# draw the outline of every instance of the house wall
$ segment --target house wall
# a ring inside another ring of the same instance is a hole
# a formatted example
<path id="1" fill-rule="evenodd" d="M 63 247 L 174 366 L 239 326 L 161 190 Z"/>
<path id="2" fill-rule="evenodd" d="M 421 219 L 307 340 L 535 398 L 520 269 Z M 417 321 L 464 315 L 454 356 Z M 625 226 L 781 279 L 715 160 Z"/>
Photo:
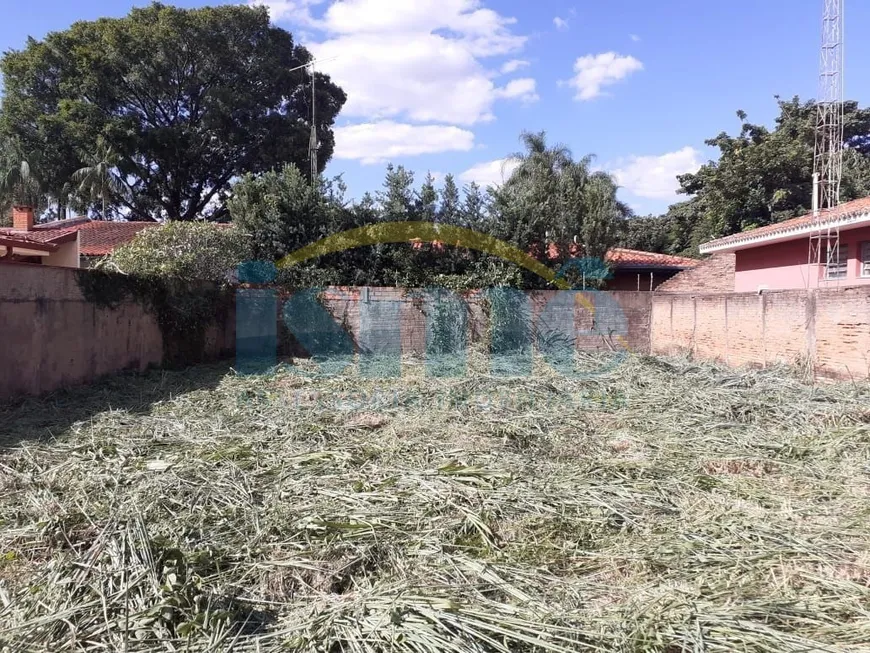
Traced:
<path id="1" fill-rule="evenodd" d="M 163 336 L 154 316 L 140 302 L 128 301 L 114 309 L 95 305 L 86 300 L 79 287 L 77 275 L 91 272 L 61 267 L 8 263 L 0 267 L 0 398 L 43 393 L 67 386 L 86 383 L 102 376 L 129 369 L 140 370 L 163 364 L 164 347 Z M 209 327 L 203 359 L 213 358 L 231 351 L 235 343 L 234 318 L 224 325 Z"/>
<path id="2" fill-rule="evenodd" d="M 42 259 L 42 265 L 71 268 L 76 268 L 80 267 L 79 242 L 78 238 L 74 241 L 62 244 L 57 251 L 53 252 Z"/>
<path id="3" fill-rule="evenodd" d="M 778 363 L 808 365 L 819 375 L 840 378 L 867 378 L 870 374 L 870 285 L 857 287 L 756 293 L 699 295 L 655 293 L 652 301 L 650 342 L 652 353 L 668 355 L 682 353 L 735 366 L 765 366 Z"/>
<path id="4" fill-rule="evenodd" d="M 847 247 L 849 259 L 846 278 L 838 280 L 825 280 L 821 266 L 809 265 L 809 248 L 810 242 L 808 238 L 755 247 L 736 252 L 735 283 L 735 292 L 756 292 L 761 286 L 773 290 L 819 288 L 870 284 L 870 277 L 860 277 L 860 257 L 861 243 L 870 242 L 870 228 L 866 228 L 840 231 L 840 244 Z"/>

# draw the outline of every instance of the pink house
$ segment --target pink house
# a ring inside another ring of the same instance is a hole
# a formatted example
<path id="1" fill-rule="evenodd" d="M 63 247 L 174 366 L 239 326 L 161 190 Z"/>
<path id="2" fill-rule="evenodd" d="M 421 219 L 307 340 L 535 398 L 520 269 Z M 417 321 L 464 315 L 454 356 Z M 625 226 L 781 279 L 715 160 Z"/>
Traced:
<path id="1" fill-rule="evenodd" d="M 699 247 L 701 254 L 735 253 L 734 291 L 739 292 L 754 292 L 764 290 L 827 288 L 870 284 L 870 197 L 842 204 L 835 209 L 823 212 L 817 220 L 808 215 L 729 236 L 703 244 Z M 829 242 L 823 237 L 835 233 L 839 229 L 839 248 L 834 248 L 832 240 L 830 261 L 827 252 Z M 821 245 L 821 257 L 812 254 L 810 250 Z"/>

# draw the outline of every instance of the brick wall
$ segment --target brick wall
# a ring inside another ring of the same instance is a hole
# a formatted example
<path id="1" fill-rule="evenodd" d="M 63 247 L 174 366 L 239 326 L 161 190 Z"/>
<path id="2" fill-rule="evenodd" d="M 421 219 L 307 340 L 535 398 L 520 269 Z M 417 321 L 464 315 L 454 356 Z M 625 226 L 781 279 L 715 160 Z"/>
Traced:
<path id="1" fill-rule="evenodd" d="M 783 291 L 759 294 L 738 293 L 701 295 L 655 293 L 652 300 L 651 323 L 651 351 L 655 354 L 687 353 L 702 359 L 719 361 L 734 366 L 763 366 L 776 363 L 811 364 L 818 375 L 842 378 L 867 378 L 870 374 L 870 288 L 858 287 L 833 290 Z"/>
<path id="2" fill-rule="evenodd" d="M 344 323 L 359 348 L 362 320 L 370 321 L 366 330 L 382 333 L 388 339 L 400 334 L 401 354 L 423 354 L 426 343 L 426 301 L 420 291 L 410 291 L 398 288 L 329 288 L 324 295 L 324 304 L 337 322 Z M 571 292 L 573 319 L 577 331 L 575 341 L 577 348 L 586 351 L 608 351 L 616 349 L 627 349 L 640 353 L 649 353 L 651 292 Z M 467 308 L 467 337 L 470 342 L 481 342 L 488 331 L 489 323 L 485 297 L 479 290 L 459 295 Z M 556 296 L 558 291 L 535 291 L 527 293 L 533 330 L 538 329 L 541 313 L 551 303 L 561 301 Z"/>
<path id="3" fill-rule="evenodd" d="M 698 266 L 683 271 L 663 283 L 656 288 L 657 292 L 680 293 L 692 292 L 699 293 L 729 293 L 735 290 L 735 275 L 736 257 L 734 253 L 716 254 L 702 262 Z"/>
<path id="4" fill-rule="evenodd" d="M 582 350 L 628 350 L 639 353 L 669 354 L 686 352 L 703 359 L 718 360 L 734 366 L 812 362 L 818 374 L 844 378 L 870 377 L 870 286 L 832 290 L 782 291 L 766 293 L 689 294 L 636 292 L 580 292 L 557 295 L 557 291 L 528 292 L 528 310 L 535 330 L 545 318 L 573 326 L 575 347 Z M 164 342 L 158 323 L 145 307 L 131 300 L 114 309 L 97 306 L 84 299 L 75 277 L 88 271 L 4 263 L 0 269 L 0 399 L 23 394 L 38 394 L 127 369 L 141 369 L 163 363 Z M 323 297 L 330 315 L 347 329 L 357 350 L 386 343 L 387 348 L 398 346 L 402 354 L 424 353 L 426 341 L 426 302 L 419 294 L 394 288 L 330 288 Z M 465 329 L 470 342 L 481 342 L 490 328 L 485 298 L 478 290 L 462 297 L 466 307 Z M 214 325 L 206 339 L 206 357 L 232 353 L 235 342 L 235 314 L 223 325 Z"/>

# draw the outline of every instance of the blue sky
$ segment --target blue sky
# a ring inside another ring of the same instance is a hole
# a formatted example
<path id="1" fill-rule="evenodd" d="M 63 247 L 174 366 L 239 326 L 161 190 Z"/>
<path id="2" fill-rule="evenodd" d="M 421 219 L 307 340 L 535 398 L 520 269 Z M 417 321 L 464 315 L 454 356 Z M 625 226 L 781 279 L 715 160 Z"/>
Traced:
<path id="1" fill-rule="evenodd" d="M 386 160 L 415 169 L 419 180 L 428 170 L 439 176 L 451 171 L 463 180 L 496 181 L 510 167 L 502 161 L 517 148 L 520 130 L 546 130 L 551 140 L 567 144 L 576 155 L 596 154 L 596 165 L 615 173 L 622 187 L 621 194 L 639 213 L 660 212 L 676 199 L 674 174 L 691 170 L 715 155 L 703 142 L 719 132 L 739 130 L 736 109 L 746 110 L 751 121 L 770 123 L 777 112 L 773 95 L 812 97 L 816 94 L 822 0 L 760 0 L 754 3 L 675 0 L 337 0 L 259 0 L 270 7 L 273 21 L 292 31 L 321 58 L 333 58 L 322 65 L 349 92 L 350 100 L 337 125 L 337 151 L 327 173 L 343 173 L 353 196 L 381 187 Z M 80 19 L 125 15 L 132 5 L 126 0 L 33 0 L 4 3 L 0 34 L 0 50 L 21 47 L 28 35 L 40 37 Z M 870 23 L 869 3 L 847 0 L 846 96 L 867 104 L 870 82 L 862 62 L 870 60 L 870 44 L 859 37 Z M 185 8 L 208 4 L 197 0 L 180 0 L 174 3 Z"/>

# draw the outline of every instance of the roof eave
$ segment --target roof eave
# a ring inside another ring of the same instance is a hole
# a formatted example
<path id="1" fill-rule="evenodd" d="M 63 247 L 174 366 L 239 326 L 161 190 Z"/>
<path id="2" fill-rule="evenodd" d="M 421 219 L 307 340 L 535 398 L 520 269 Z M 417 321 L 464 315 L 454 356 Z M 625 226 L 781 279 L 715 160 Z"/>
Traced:
<path id="1" fill-rule="evenodd" d="M 798 239 L 820 230 L 820 224 L 810 222 L 791 229 L 769 233 L 754 237 L 749 236 L 752 232 L 746 232 L 748 237 L 718 245 L 716 240 L 700 245 L 698 250 L 703 254 L 711 254 L 723 252 L 732 252 L 764 245 Z M 870 212 L 864 212 L 845 216 L 821 224 L 821 229 L 826 230 L 847 227 L 854 227 L 861 226 L 865 223 L 870 224 Z"/>
<path id="2" fill-rule="evenodd" d="M 682 271 L 688 269 L 694 269 L 695 265 L 690 266 L 651 264 L 614 264 L 614 268 L 617 270 L 649 270 L 672 271 Z"/>
<path id="3" fill-rule="evenodd" d="M 21 239 L 7 238 L 0 236 L 0 247 L 50 253 L 57 251 L 59 249 L 59 245 L 51 243 L 45 242 L 29 241 Z"/>

